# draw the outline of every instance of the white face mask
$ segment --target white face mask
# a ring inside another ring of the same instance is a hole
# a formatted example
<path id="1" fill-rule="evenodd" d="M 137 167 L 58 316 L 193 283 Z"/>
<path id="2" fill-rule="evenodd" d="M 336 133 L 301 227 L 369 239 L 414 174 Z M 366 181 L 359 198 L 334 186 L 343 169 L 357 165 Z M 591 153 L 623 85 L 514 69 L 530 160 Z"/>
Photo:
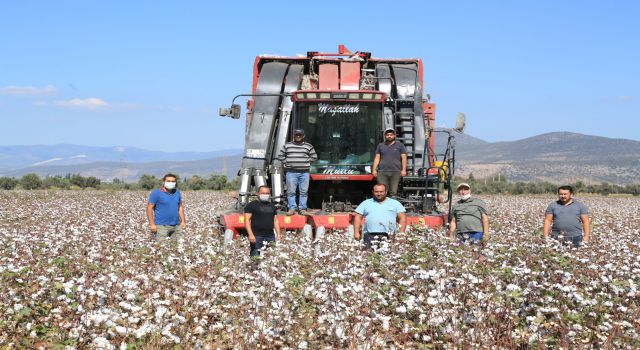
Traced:
<path id="1" fill-rule="evenodd" d="M 270 195 L 268 194 L 259 194 L 258 197 L 261 202 L 268 202 L 270 198 Z"/>
<path id="2" fill-rule="evenodd" d="M 176 182 L 164 182 L 164 187 L 168 190 L 173 190 L 176 186 Z"/>
<path id="3" fill-rule="evenodd" d="M 471 197 L 471 194 L 464 194 L 466 195 L 462 195 L 461 198 L 461 199 L 466 201 L 467 200 Z"/>

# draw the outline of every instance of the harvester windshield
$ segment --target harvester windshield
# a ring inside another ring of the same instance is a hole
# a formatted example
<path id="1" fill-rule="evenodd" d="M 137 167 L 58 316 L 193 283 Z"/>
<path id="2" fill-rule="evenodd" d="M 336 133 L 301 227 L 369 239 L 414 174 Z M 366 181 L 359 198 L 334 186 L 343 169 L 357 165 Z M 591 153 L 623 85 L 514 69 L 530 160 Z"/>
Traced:
<path id="1" fill-rule="evenodd" d="M 306 132 L 306 141 L 313 145 L 318 155 L 318 160 L 311 169 L 311 173 L 332 174 L 370 174 L 376 146 L 380 138 L 382 107 L 381 103 L 356 101 L 340 102 L 331 101 L 319 102 L 299 102 L 296 109 L 297 124 Z"/>

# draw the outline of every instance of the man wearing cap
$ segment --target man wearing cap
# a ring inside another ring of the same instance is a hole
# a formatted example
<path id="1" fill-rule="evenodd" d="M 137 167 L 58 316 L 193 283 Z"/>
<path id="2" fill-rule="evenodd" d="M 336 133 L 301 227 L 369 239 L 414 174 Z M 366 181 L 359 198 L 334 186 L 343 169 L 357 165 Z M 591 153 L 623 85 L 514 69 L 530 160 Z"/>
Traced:
<path id="1" fill-rule="evenodd" d="M 461 198 L 455 203 L 451 211 L 450 234 L 452 238 L 457 235 L 460 240 L 464 242 L 468 240 L 472 243 L 483 242 L 487 242 L 489 238 L 489 221 L 487 208 L 485 203 L 480 199 L 471 197 L 471 191 L 468 183 L 461 183 L 456 187 Z"/>
<path id="2" fill-rule="evenodd" d="M 304 141 L 305 133 L 303 129 L 295 129 L 293 133 L 294 138 L 293 142 L 287 142 L 279 152 L 278 159 L 282 162 L 285 172 L 286 187 L 288 202 L 288 208 L 287 215 L 293 215 L 297 208 L 301 215 L 305 215 L 307 208 L 308 190 L 310 178 L 309 174 L 311 163 L 317 160 L 317 155 L 315 149 L 311 144 Z M 299 192 L 299 201 L 296 205 L 296 188 Z"/>
<path id="3" fill-rule="evenodd" d="M 400 177 L 406 176 L 407 162 L 407 154 L 406 147 L 400 142 L 395 140 L 396 134 L 394 129 L 390 128 L 384 131 L 385 142 L 380 143 L 377 147 L 375 152 L 375 156 L 372 168 L 372 173 L 377 179 L 377 183 L 385 184 L 389 190 L 389 197 L 396 197 Z"/>

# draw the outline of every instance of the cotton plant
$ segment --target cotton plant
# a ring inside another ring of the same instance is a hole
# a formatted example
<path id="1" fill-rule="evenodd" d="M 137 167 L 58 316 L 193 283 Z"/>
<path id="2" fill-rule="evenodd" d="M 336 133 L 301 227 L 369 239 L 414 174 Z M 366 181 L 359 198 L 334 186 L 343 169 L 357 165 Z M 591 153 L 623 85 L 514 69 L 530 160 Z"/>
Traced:
<path id="1" fill-rule="evenodd" d="M 0 294 L 0 346 L 11 348 L 122 348 L 142 346 L 194 348 L 418 348 L 422 347 L 509 348 L 518 347 L 633 348 L 638 346 L 638 287 L 640 283 L 639 198 L 581 197 L 592 210 L 593 239 L 586 248 L 574 249 L 541 238 L 543 211 L 551 198 L 539 196 L 482 196 L 490 208 L 491 241 L 481 252 L 487 259 L 479 263 L 475 248 L 447 238 L 441 229 L 414 228 L 408 233 L 393 233 L 384 250 L 364 250 L 345 233 L 327 231 L 324 238 L 314 244 L 291 232 L 276 246 L 264 252 L 258 269 L 252 269 L 246 239 L 241 238 L 226 246 L 210 213 L 226 210 L 233 202 L 218 192 L 185 192 L 188 238 L 175 244 L 156 244 L 148 231 L 144 209 L 148 192 L 60 191 L 0 191 L 0 272 L 4 293 Z"/>

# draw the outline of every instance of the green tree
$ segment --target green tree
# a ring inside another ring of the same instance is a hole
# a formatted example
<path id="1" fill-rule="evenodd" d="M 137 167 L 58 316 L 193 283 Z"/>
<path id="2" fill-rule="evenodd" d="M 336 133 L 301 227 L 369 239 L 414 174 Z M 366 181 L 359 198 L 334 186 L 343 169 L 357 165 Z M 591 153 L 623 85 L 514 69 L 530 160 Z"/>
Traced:
<path id="1" fill-rule="evenodd" d="M 23 176 L 20 180 L 20 184 L 22 188 L 29 190 L 31 190 L 39 188 L 42 186 L 42 181 L 40 177 L 36 174 L 35 173 L 31 173 Z"/>
<path id="2" fill-rule="evenodd" d="M 228 181 L 226 176 L 224 175 L 212 174 L 207 180 L 207 189 L 215 190 L 219 190 L 224 189 Z"/>
<path id="3" fill-rule="evenodd" d="M 64 178 L 61 176 L 52 176 L 54 177 L 46 176 L 42 181 L 42 187 L 45 188 L 50 188 L 69 189 L 70 187 L 70 182 L 68 179 Z"/>
<path id="4" fill-rule="evenodd" d="M 4 176 L 5 177 L 0 177 L 0 189 L 8 190 L 12 190 L 13 189 L 17 186 L 18 182 L 19 181 L 12 177 L 8 177 Z"/>
<path id="5" fill-rule="evenodd" d="M 194 175 L 187 179 L 186 182 L 187 188 L 193 190 L 199 190 L 207 188 L 207 181 L 201 177 L 197 175 Z"/>
<path id="6" fill-rule="evenodd" d="M 152 175 L 147 174 L 143 174 L 138 181 L 138 185 L 143 189 L 148 190 L 150 190 L 156 187 L 160 183 L 159 179 Z"/>

